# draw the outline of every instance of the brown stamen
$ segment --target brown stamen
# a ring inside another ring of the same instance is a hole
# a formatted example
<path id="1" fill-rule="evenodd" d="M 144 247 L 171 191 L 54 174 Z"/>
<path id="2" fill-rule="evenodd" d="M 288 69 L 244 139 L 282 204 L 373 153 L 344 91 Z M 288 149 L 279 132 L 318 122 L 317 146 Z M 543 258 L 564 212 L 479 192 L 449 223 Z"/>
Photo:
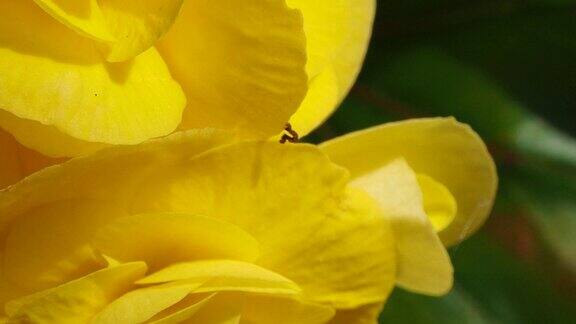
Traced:
<path id="1" fill-rule="evenodd" d="M 283 144 L 287 142 L 293 143 L 297 143 L 299 140 L 299 136 L 297 132 L 293 129 L 290 123 L 287 123 L 284 129 L 288 134 L 283 134 L 279 142 Z"/>

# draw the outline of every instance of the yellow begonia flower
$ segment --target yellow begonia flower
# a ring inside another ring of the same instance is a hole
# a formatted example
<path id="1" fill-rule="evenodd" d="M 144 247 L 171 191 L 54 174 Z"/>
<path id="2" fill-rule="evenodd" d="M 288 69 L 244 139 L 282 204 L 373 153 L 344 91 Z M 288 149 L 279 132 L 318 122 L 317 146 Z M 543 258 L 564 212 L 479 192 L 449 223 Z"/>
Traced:
<path id="1" fill-rule="evenodd" d="M 186 320 L 197 323 L 374 323 L 378 312 L 393 288 L 396 276 L 396 246 L 393 231 L 378 202 L 367 193 L 350 185 L 348 171 L 333 163 L 315 145 L 285 145 L 263 141 L 239 141 L 228 132 L 205 129 L 181 133 L 135 146 L 113 147 L 42 170 L 0 192 L 0 317 L 15 322 L 56 323 L 176 323 Z"/>
<path id="2" fill-rule="evenodd" d="M 497 189 L 497 177 L 495 165 L 483 142 L 471 128 L 450 118 L 428 118 L 391 123 L 349 134 L 322 144 L 320 148 L 336 163 L 347 168 L 352 176 L 352 186 L 366 190 L 377 202 L 381 209 L 390 221 L 396 238 L 398 261 L 397 285 L 412 291 L 432 295 L 443 295 L 452 287 L 453 271 L 450 259 L 444 246 L 451 246 L 460 242 L 478 230 L 490 213 Z"/>
<path id="3" fill-rule="evenodd" d="M 308 133 L 329 115 L 349 89 L 359 70 L 368 42 L 376 0 L 271 0 L 261 1 L 201 0 L 197 1 L 165 0 L 142 1 L 132 0 L 81 0 L 77 1 L 27 0 L 23 1 L 1 1 L 0 11 L 0 127 L 10 133 L 23 145 L 52 157 L 71 157 L 93 152 L 107 145 L 134 144 L 171 133 L 176 129 L 213 127 L 231 130 L 249 138 L 267 138 L 279 133 L 291 116 L 296 129 L 303 134 Z"/>

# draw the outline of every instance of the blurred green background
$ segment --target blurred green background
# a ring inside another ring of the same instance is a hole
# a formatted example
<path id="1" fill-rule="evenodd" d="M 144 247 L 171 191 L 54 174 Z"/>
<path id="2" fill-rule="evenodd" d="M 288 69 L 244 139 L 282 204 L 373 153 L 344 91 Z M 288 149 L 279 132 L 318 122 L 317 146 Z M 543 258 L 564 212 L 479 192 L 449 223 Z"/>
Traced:
<path id="1" fill-rule="evenodd" d="M 351 94 L 332 118 L 309 139 L 318 142 L 352 131 L 394 120 L 416 117 L 452 115 L 474 127 L 486 141 L 497 162 L 501 181 L 496 207 L 488 222 L 480 233 L 451 250 L 456 272 L 454 291 L 443 298 L 433 298 L 416 295 L 397 289 L 380 317 L 383 323 L 576 323 L 576 0 L 485 1 L 481 0 L 380 0 L 372 42 L 363 71 Z"/>

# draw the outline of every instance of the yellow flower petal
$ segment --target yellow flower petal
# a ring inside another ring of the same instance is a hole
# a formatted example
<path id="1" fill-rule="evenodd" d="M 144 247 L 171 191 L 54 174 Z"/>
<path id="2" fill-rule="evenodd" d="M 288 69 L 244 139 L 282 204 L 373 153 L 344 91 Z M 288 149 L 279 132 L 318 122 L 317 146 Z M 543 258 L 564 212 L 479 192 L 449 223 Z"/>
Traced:
<path id="1" fill-rule="evenodd" d="M 328 324 L 378 324 L 378 318 L 384 306 L 384 303 L 377 303 L 375 304 L 371 304 L 365 305 L 355 309 L 347 310 L 339 310 L 336 315 Z"/>
<path id="2" fill-rule="evenodd" d="M 292 281 L 278 274 L 254 264 L 241 261 L 229 260 L 205 260 L 203 261 L 198 261 L 175 264 L 159 271 L 138 281 L 139 284 L 149 284 L 162 283 L 172 281 L 178 281 L 174 284 L 183 285 L 191 285 L 197 287 L 193 291 L 197 293 L 211 292 L 234 291 L 281 295 L 290 295 L 300 292 L 300 288 Z"/>
<path id="3" fill-rule="evenodd" d="M 4 316 L 5 314 L 4 306 L 8 301 L 19 298 L 28 294 L 32 293 L 34 291 L 29 291 L 18 286 L 13 283 L 6 278 L 3 269 L 4 269 L 3 264 L 3 256 L 0 252 L 0 317 Z"/>
<path id="4" fill-rule="evenodd" d="M 59 131 L 82 141 L 116 144 L 138 143 L 147 139 L 165 135 L 173 131 L 179 123 L 185 103 L 185 98 L 180 87 L 172 78 L 164 62 L 155 49 L 148 50 L 131 61 L 113 64 L 104 62 L 91 40 L 78 35 L 53 19 L 30 1 L 2 1 L 0 5 L 0 12 L 10 12 L 0 22 L 0 81 L 2 88 L 0 95 L 0 108 L 20 118 L 55 127 Z M 42 153 L 43 146 L 32 147 Z M 25 143 L 39 142 L 38 138 Z M 28 133 L 31 138 L 37 135 Z M 20 139 L 25 135 L 19 134 Z"/>
<path id="5" fill-rule="evenodd" d="M 304 324 L 322 324 L 327 322 L 334 316 L 335 312 L 333 308 L 328 306 L 305 302 L 297 298 L 284 297 L 284 298 L 265 296 L 247 296 L 245 304 L 242 314 L 242 319 L 251 324 L 266 324 L 270 323 L 279 324 L 291 324 L 295 323 Z"/>
<path id="6" fill-rule="evenodd" d="M 347 93 L 353 84 L 360 70 L 368 45 L 374 17 L 376 4 L 376 0 L 287 0 L 290 6 L 301 10 L 304 17 L 304 27 L 306 36 L 308 57 L 307 72 L 310 82 L 310 89 L 305 99 L 296 113 L 291 120 L 292 125 L 301 135 L 305 135 L 322 123 L 334 110 Z"/>
<path id="7" fill-rule="evenodd" d="M 43 168 L 59 163 L 64 162 L 64 159 L 60 159 L 50 158 L 27 148 L 18 143 L 14 137 L 0 128 L 0 190 L 15 183 L 25 177 Z M 1 110 L 0 115 L 2 115 Z"/>
<path id="8" fill-rule="evenodd" d="M 146 265 L 141 262 L 135 262 L 101 270 L 84 277 L 54 288 L 10 302 L 6 306 L 6 312 L 12 322 L 39 323 L 82 323 L 87 322 L 100 310 L 113 300 L 130 288 L 135 280 L 139 279 L 146 271 Z"/>
<path id="9" fill-rule="evenodd" d="M 173 324 L 181 323 L 193 316 L 201 310 L 211 301 L 217 299 L 220 294 L 218 293 L 214 293 L 210 294 L 196 294 L 188 296 L 179 302 L 159 313 L 150 319 L 150 323 L 157 324 Z"/>
<path id="10" fill-rule="evenodd" d="M 107 145 L 100 143 L 93 143 L 80 140 L 65 134 L 59 131 L 54 127 L 45 125 L 35 121 L 19 118 L 5 111 L 0 110 L 0 126 L 14 136 L 20 144 L 28 148 L 41 150 L 44 155 L 55 158 L 69 156 L 76 156 L 85 155 L 97 151 Z"/>
<path id="11" fill-rule="evenodd" d="M 260 243 L 262 255 L 257 263 L 289 278 L 299 284 L 312 299 L 333 304 L 342 307 L 354 307 L 359 304 L 385 300 L 393 285 L 395 269 L 395 248 L 392 233 L 374 202 L 365 194 L 355 191 L 345 191 L 346 175 L 341 169 L 332 164 L 311 145 L 282 145 L 275 143 L 246 142 L 215 149 L 192 160 L 159 169 L 140 185 L 142 190 L 135 195 L 138 199 L 133 212 L 169 210 L 210 216 L 236 224 L 254 236 Z"/>
<path id="12" fill-rule="evenodd" d="M 135 290 L 128 293 L 116 300 L 104 309 L 95 320 L 96 323 L 139 323 L 150 319 L 169 307 L 174 306 L 188 295 L 194 293 L 234 291 L 278 295 L 291 295 L 299 292 L 297 285 L 282 276 L 250 263 L 230 260 L 206 260 L 172 265 L 137 282 L 141 284 L 155 284 L 170 281 L 176 281 L 165 285 L 149 287 Z M 197 303 L 179 310 L 173 314 L 172 319 L 192 316 L 196 321 L 197 312 L 215 302 L 214 298 L 209 298 L 210 300 Z"/>
<path id="13" fill-rule="evenodd" d="M 117 323 L 128 324 L 144 323 L 157 314 L 177 303 L 182 300 L 194 290 L 195 286 L 191 285 L 180 285 L 176 286 L 151 287 L 133 290 L 123 295 L 109 304 L 99 313 L 92 319 L 91 323 L 98 324 L 113 324 Z"/>
<path id="14" fill-rule="evenodd" d="M 11 135 L 0 129 L 0 189 L 19 181 L 23 176 L 19 159 L 18 148 L 18 144 Z"/>
<path id="15" fill-rule="evenodd" d="M 250 235 L 236 226 L 229 223 L 210 218 L 185 214 L 173 214 L 159 213 L 157 214 L 147 214 L 133 215 L 116 219 L 98 231 L 93 242 L 94 246 L 103 253 L 121 262 L 136 261 L 140 260 L 146 262 L 152 271 L 174 263 L 188 261 L 204 259 L 232 259 L 248 261 L 255 261 L 259 255 L 258 242 Z"/>
<path id="16" fill-rule="evenodd" d="M 0 237 L 5 237 L 8 226 L 12 221 L 28 211 L 40 206 L 59 201 L 90 198 L 96 200 L 107 201 L 128 208 L 135 191 L 139 188 L 143 179 L 156 168 L 166 168 L 178 161 L 190 159 L 205 151 L 234 140 L 232 136 L 226 132 L 213 130 L 200 130 L 184 133 L 177 133 L 165 139 L 151 142 L 131 147 L 112 147 L 86 157 L 74 159 L 62 164 L 41 171 L 18 183 L 10 188 L 0 192 Z"/>
<path id="17" fill-rule="evenodd" d="M 408 163 L 417 173 L 428 175 L 446 187 L 456 199 L 458 211 L 452 223 L 439 233 L 444 244 L 450 246 L 456 244 L 474 233 L 484 223 L 492 208 L 497 186 L 497 177 L 494 163 L 484 144 L 477 134 L 466 125 L 459 123 L 451 118 L 432 118 L 405 121 L 387 124 L 347 135 L 322 144 L 321 148 L 337 163 L 348 168 L 354 177 L 358 177 L 378 169 L 398 157 L 404 157 Z"/>
<path id="18" fill-rule="evenodd" d="M 418 183 L 422 192 L 424 209 L 427 215 L 437 232 L 440 232 L 450 225 L 454 219 L 457 213 L 457 204 L 455 199 L 446 187 L 429 176 L 420 173 L 417 177 Z"/>
<path id="19" fill-rule="evenodd" d="M 106 24 L 105 18 L 97 0 L 81 0 L 70 2 L 66 2 L 55 0 L 34 0 L 34 2 L 57 20 L 81 34 L 92 38 L 96 40 L 107 42 L 112 42 L 116 39 L 111 33 Z"/>
<path id="20" fill-rule="evenodd" d="M 260 244 L 261 256 L 257 264 L 297 283 L 313 301 L 329 303 L 337 307 L 354 308 L 361 304 L 384 301 L 393 287 L 396 266 L 394 238 L 388 224 L 373 200 L 366 194 L 353 190 L 345 190 L 347 180 L 346 171 L 332 163 L 315 147 L 308 145 L 284 145 L 266 142 L 243 142 L 226 146 L 221 144 L 234 140 L 228 133 L 204 131 L 180 134 L 134 147 L 116 147 L 103 150 L 84 158 L 78 158 L 35 174 L 0 194 L 0 238 L 7 231 L 7 225 L 29 210 L 50 202 L 86 197 L 108 201 L 129 208 L 129 213 L 177 212 L 212 217 L 235 224 L 253 236 Z"/>
<path id="21" fill-rule="evenodd" d="M 26 288 L 36 290 L 46 289 L 82 276 L 103 267 L 106 263 L 89 244 L 96 228 L 114 217 L 123 216 L 123 211 L 108 203 L 100 201 L 80 200 L 60 202 L 37 207 L 22 215 L 11 224 L 6 240 L 4 260 L 4 272 L 6 277 L 14 283 Z"/>
<path id="22" fill-rule="evenodd" d="M 155 0 L 151 1 L 125 0 L 84 0 L 71 3 L 53 0 L 33 0 L 44 10 L 64 24 L 83 35 L 90 37 L 100 42 L 109 62 L 119 62 L 128 60 L 150 48 L 172 25 L 178 14 L 183 0 Z"/>
<path id="23" fill-rule="evenodd" d="M 181 83 L 188 99 L 188 103 L 181 128 L 215 127 L 238 130 L 242 135 L 266 137 L 279 133 L 304 97 L 307 89 L 305 42 L 301 13 L 287 7 L 284 0 L 269 0 L 265 1 L 247 0 L 239 1 L 227 0 L 222 1 L 200 0 L 184 2 L 180 17 L 159 44 L 159 49 L 176 79 Z"/>
<path id="24" fill-rule="evenodd" d="M 187 322 L 190 323 L 200 323 L 233 324 L 240 324 L 242 317 L 242 311 L 244 304 L 245 297 L 243 294 L 224 293 L 218 294 L 213 298 L 190 318 Z"/>
<path id="25" fill-rule="evenodd" d="M 397 283 L 402 287 L 415 292 L 433 295 L 443 295 L 451 289 L 453 282 L 453 270 L 449 256 L 423 209 L 423 200 L 416 176 L 404 160 L 396 160 L 379 169 L 355 179 L 352 185 L 364 189 L 377 200 L 385 216 L 391 220 L 398 251 L 398 263 Z"/>

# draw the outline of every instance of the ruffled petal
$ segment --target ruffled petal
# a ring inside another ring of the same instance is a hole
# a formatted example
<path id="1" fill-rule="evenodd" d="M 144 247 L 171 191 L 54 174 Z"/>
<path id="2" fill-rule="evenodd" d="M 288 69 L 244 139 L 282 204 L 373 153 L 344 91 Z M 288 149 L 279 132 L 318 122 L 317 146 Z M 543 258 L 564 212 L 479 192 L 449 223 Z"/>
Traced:
<path id="1" fill-rule="evenodd" d="M 365 190 L 377 200 L 385 216 L 391 220 L 398 251 L 397 261 L 398 267 L 397 282 L 401 287 L 415 292 L 433 295 L 441 295 L 446 293 L 451 289 L 453 282 L 453 270 L 450 258 L 446 250 L 435 231 L 423 208 L 423 197 L 416 176 L 404 160 L 396 160 L 379 169 L 355 179 L 353 185 Z"/>
<path id="2" fill-rule="evenodd" d="M 98 316 L 94 322 L 99 323 L 140 323 L 150 319 L 161 312 L 175 306 L 190 294 L 206 293 L 239 292 L 279 295 L 293 295 L 299 293 L 299 287 L 291 281 L 277 274 L 253 264 L 240 261 L 226 260 L 206 260 L 176 264 L 140 280 L 139 284 L 154 284 L 166 282 L 171 282 L 160 286 L 153 286 L 132 291 L 119 298 L 106 307 Z M 203 307 L 208 307 L 218 299 L 208 296 L 206 301 L 202 299 L 169 315 L 171 317 L 191 317 L 198 321 L 199 312 Z"/>
<path id="3" fill-rule="evenodd" d="M 16 182 L 22 178 L 23 174 L 19 157 L 18 148 L 18 144 L 11 135 L 0 129 L 0 189 L 1 189 Z"/>
<path id="4" fill-rule="evenodd" d="M 377 324 L 379 316 L 381 312 L 384 307 L 384 303 L 376 303 L 372 304 L 365 305 L 355 309 L 345 310 L 341 310 L 337 312 L 335 317 L 328 324 Z"/>
<path id="5" fill-rule="evenodd" d="M 159 313 L 184 299 L 196 287 L 191 285 L 176 285 L 174 286 L 152 287 L 133 290 L 125 294 L 113 301 L 94 317 L 91 323 L 98 324 L 113 324 L 117 323 L 130 324 L 144 323 Z"/>
<path id="6" fill-rule="evenodd" d="M 16 117 L 55 127 L 59 132 L 82 141 L 115 144 L 127 144 L 138 143 L 150 138 L 166 135 L 174 130 L 180 122 L 186 99 L 180 87 L 172 78 L 164 62 L 155 49 L 150 49 L 130 61 L 115 64 L 105 62 L 91 40 L 78 35 L 53 19 L 30 1 L 2 1 L 0 5 L 0 12 L 10 12 L 0 22 L 0 82 L 2 86 L 0 93 L 0 108 Z M 42 152 L 44 146 L 36 134 L 31 131 L 27 134 L 18 133 L 19 138 L 33 137 L 25 143 L 37 143 L 32 148 Z M 17 127 L 2 117 L 3 128 Z"/>
<path id="7" fill-rule="evenodd" d="M 17 182 L 27 176 L 46 167 L 59 163 L 64 162 L 64 159 L 60 159 L 50 158 L 23 146 L 10 134 L 0 128 L 0 190 Z"/>
<path id="8" fill-rule="evenodd" d="M 19 144 L 24 147 L 29 148 L 28 151 L 40 150 L 43 154 L 37 153 L 39 156 L 43 155 L 47 157 L 58 158 L 69 156 L 80 156 L 92 153 L 107 146 L 106 144 L 100 143 L 86 142 L 65 134 L 53 126 L 48 126 L 32 120 L 18 118 L 14 115 L 5 111 L 0 110 L 0 127 L 4 128 L 8 133 L 12 134 Z"/>
<path id="9" fill-rule="evenodd" d="M 242 320 L 250 324 L 266 324 L 270 323 L 279 324 L 290 324 L 294 323 L 305 324 L 321 324 L 326 323 L 335 315 L 335 310 L 331 307 L 324 305 L 306 302 L 297 298 L 262 296 L 252 295 L 247 297 L 242 314 Z"/>
<path id="10" fill-rule="evenodd" d="M 108 148 L 86 157 L 73 159 L 61 164 L 34 174 L 10 188 L 0 192 L 0 237 L 4 238 L 10 223 L 21 215 L 40 206 L 59 201 L 82 199 L 90 198 L 95 200 L 106 201 L 129 210 L 130 199 L 138 189 L 146 175 L 153 172 L 157 168 L 165 168 L 177 161 L 190 159 L 210 149 L 235 140 L 228 132 L 212 130 L 189 131 L 185 134 L 179 133 L 162 140 L 154 141 L 136 146 L 116 147 Z"/>
<path id="11" fill-rule="evenodd" d="M 424 174 L 419 174 L 417 177 L 418 183 L 423 195 L 423 206 L 426 214 L 437 232 L 442 231 L 452 223 L 457 213 L 457 202 L 451 193 L 443 184 Z"/>
<path id="12" fill-rule="evenodd" d="M 112 62 L 120 62 L 130 59 L 152 47 L 156 42 L 173 24 L 180 10 L 183 0 L 154 0 L 150 1 L 126 0 L 84 0 L 69 2 L 54 0 L 33 0 L 43 9 L 59 21 L 82 35 L 89 37 L 99 42 L 108 60 Z"/>
<path id="13" fill-rule="evenodd" d="M 146 262 L 152 271 L 179 262 L 206 259 L 231 259 L 249 261 L 255 261 L 259 255 L 259 249 L 258 242 L 249 234 L 235 225 L 212 218 L 182 214 L 175 214 L 159 213 L 157 214 L 144 214 L 127 216 L 114 220 L 98 231 L 93 241 L 93 245 L 104 254 L 122 262 L 136 261 L 140 260 Z M 135 236 L 139 240 L 134 240 Z"/>
<path id="14" fill-rule="evenodd" d="M 99 311 L 109 303 L 128 290 L 136 280 L 142 277 L 146 271 L 146 265 L 141 262 L 137 262 L 104 269 L 93 273 L 87 276 L 67 283 L 63 285 L 9 302 L 6 306 L 6 312 L 10 321 L 26 323 L 87 323 Z"/>
<path id="15" fill-rule="evenodd" d="M 115 206 L 103 201 L 77 200 L 71 200 L 39 206 L 21 215 L 16 221 L 11 224 L 6 240 L 3 269 L 6 278 L 19 286 L 36 291 L 49 288 L 83 276 L 105 266 L 105 261 L 90 245 L 90 240 L 97 228 L 101 226 L 111 219 L 125 215 L 123 211 Z"/>
<path id="16" fill-rule="evenodd" d="M 262 253 L 258 263 L 295 281 L 315 301 L 330 303 L 339 307 L 354 307 L 360 304 L 385 300 L 394 283 L 395 265 L 394 239 L 386 219 L 381 216 L 377 206 L 367 195 L 357 191 L 345 191 L 346 174 L 330 162 L 311 145 L 295 145 L 285 146 L 274 143 L 245 142 L 212 150 L 190 161 L 159 169 L 143 183 L 132 212 L 169 210 L 210 216 L 231 222 L 246 230 L 259 241 Z"/>
<path id="17" fill-rule="evenodd" d="M 206 260 L 202 261 L 198 261 L 175 264 L 159 271 L 138 281 L 139 284 L 154 284 L 174 281 L 177 285 L 190 285 L 195 287 L 193 291 L 197 293 L 230 291 L 280 295 L 292 295 L 300 292 L 298 285 L 283 276 L 254 264 L 241 261 L 231 260 Z"/>
<path id="18" fill-rule="evenodd" d="M 451 118 L 431 118 L 411 120 L 387 124 L 349 134 L 322 144 L 321 149 L 330 156 L 334 162 L 348 168 L 354 177 L 359 177 L 380 168 L 398 157 L 404 157 L 415 173 L 428 175 L 446 187 L 456 200 L 458 211 L 452 222 L 438 233 L 444 244 L 450 246 L 456 244 L 476 232 L 486 219 L 491 211 L 497 188 L 497 177 L 495 165 L 481 138 L 469 126 L 460 123 Z"/>
<path id="19" fill-rule="evenodd" d="M 248 0 L 241 1 L 227 0 L 199 0 L 185 2 L 180 17 L 170 31 L 159 43 L 159 50 L 169 66 L 175 78 L 179 81 L 187 95 L 188 103 L 181 128 L 215 127 L 238 130 L 241 134 L 253 137 L 267 137 L 279 133 L 305 96 L 307 88 L 305 41 L 301 12 L 289 8 L 283 0 L 268 0 L 264 1 Z"/>
<path id="20" fill-rule="evenodd" d="M 292 126 L 302 135 L 307 134 L 323 122 L 335 109 L 351 88 L 361 68 L 368 45 L 375 13 L 376 0 L 288 0 L 289 5 L 302 11 L 307 44 L 306 48 L 308 56 L 307 71 L 310 82 L 310 89 L 305 99 L 296 113 L 291 119 Z"/>
<path id="21" fill-rule="evenodd" d="M 363 192 L 346 189 L 347 176 L 345 171 L 332 163 L 315 147 L 308 145 L 283 145 L 267 142 L 243 142 L 227 145 L 222 144 L 235 140 L 228 133 L 206 131 L 180 134 L 134 147 L 118 147 L 106 149 L 84 158 L 78 158 L 35 174 L 0 194 L 0 235 L 7 230 L 7 224 L 29 210 L 50 202 L 85 197 L 113 202 L 119 206 L 128 208 L 131 214 L 162 212 L 172 212 L 211 217 L 234 224 L 253 236 L 260 244 L 261 255 L 256 264 L 296 282 L 311 301 L 327 303 L 335 307 L 354 308 L 363 304 L 385 301 L 395 282 L 395 245 L 391 228 L 373 199 Z"/>

